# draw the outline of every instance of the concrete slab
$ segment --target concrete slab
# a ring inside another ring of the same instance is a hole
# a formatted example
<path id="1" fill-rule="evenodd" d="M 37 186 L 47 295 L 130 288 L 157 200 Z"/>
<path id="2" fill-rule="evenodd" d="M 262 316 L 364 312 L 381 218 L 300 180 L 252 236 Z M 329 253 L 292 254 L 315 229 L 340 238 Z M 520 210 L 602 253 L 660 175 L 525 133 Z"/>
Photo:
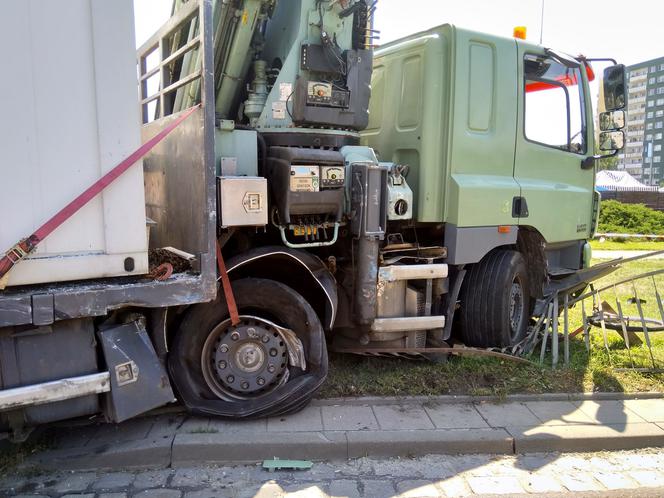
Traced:
<path id="1" fill-rule="evenodd" d="M 189 416 L 184 421 L 177 429 L 177 434 L 185 434 L 201 432 L 207 431 L 210 424 L 211 419 L 209 417 Z"/>
<path id="2" fill-rule="evenodd" d="M 631 410 L 627 408 L 624 401 L 620 400 L 602 400 L 598 401 L 590 400 L 585 401 L 577 401 L 573 403 L 583 412 L 594 419 L 598 424 L 610 424 L 615 425 L 631 423 L 642 423 L 647 421 Z"/>
<path id="3" fill-rule="evenodd" d="M 368 406 L 340 406 L 323 406 L 322 411 L 323 423 L 325 431 L 347 431 L 370 430 L 378 430 L 379 426 L 373 412 L 372 407 Z"/>
<path id="4" fill-rule="evenodd" d="M 589 474 L 585 473 L 565 473 L 558 477 L 562 484 L 570 491 L 574 492 L 597 491 L 603 491 L 604 487 Z"/>
<path id="5" fill-rule="evenodd" d="M 537 402 L 526 402 L 525 406 L 532 412 L 546 425 L 583 424 L 590 424 L 596 421 L 571 402 L 567 401 L 539 401 Z"/>
<path id="6" fill-rule="evenodd" d="M 626 400 L 624 401 L 626 408 L 632 411 L 649 422 L 664 422 L 664 400 L 660 399 L 643 399 L 641 400 Z"/>
<path id="7" fill-rule="evenodd" d="M 397 493 L 399 494 L 399 498 L 437 498 L 441 496 L 440 490 L 435 485 L 433 481 L 419 480 L 405 480 L 397 483 Z"/>
<path id="8" fill-rule="evenodd" d="M 30 458 L 29 462 L 50 470 L 104 470 L 133 468 L 137 469 L 152 468 L 163 468 L 169 465 L 171 457 L 171 444 L 174 437 L 168 438 L 158 437 L 98 446 L 87 446 L 83 448 L 63 449 L 50 450 Z"/>
<path id="9" fill-rule="evenodd" d="M 514 437 L 515 453 L 526 453 L 552 451 L 570 452 L 574 451 L 579 452 L 643 448 L 653 446 L 660 446 L 664 444 L 664 431 L 655 424 L 642 423 L 644 424 L 614 425 L 589 425 L 573 424 L 565 426 L 545 426 L 507 427 L 507 431 Z"/>
<path id="10" fill-rule="evenodd" d="M 475 405 L 478 411 L 491 427 L 522 426 L 528 426 L 535 427 L 541 425 L 541 421 L 530 411 L 524 403 L 506 403 L 502 404 L 484 403 L 480 403 Z"/>
<path id="11" fill-rule="evenodd" d="M 516 477 L 503 476 L 495 477 L 488 477 L 472 477 L 468 478 L 468 483 L 473 492 L 479 495 L 513 495 L 523 493 L 525 492 L 519 481 Z"/>
<path id="12" fill-rule="evenodd" d="M 512 454 L 512 439 L 504 429 L 488 429 L 466 430 L 451 429 L 449 430 L 369 431 L 351 431 L 347 433 L 349 458 L 368 456 L 377 457 L 408 456 L 414 455 L 475 453 Z"/>
<path id="13" fill-rule="evenodd" d="M 628 476 L 617 472 L 598 472 L 593 474 L 594 478 L 600 482 L 604 487 L 610 490 L 629 489 L 639 488 L 639 484 Z"/>
<path id="14" fill-rule="evenodd" d="M 442 429 L 454 428 L 461 429 L 489 428 L 488 424 L 472 404 L 442 404 L 433 402 L 424 404 L 424 408 L 431 419 L 437 428 Z"/>
<path id="15" fill-rule="evenodd" d="M 354 480 L 344 479 L 339 479 L 337 480 L 333 480 L 330 484 L 329 491 L 329 495 L 333 497 L 360 498 L 361 494 L 358 488 L 358 482 Z"/>
<path id="16" fill-rule="evenodd" d="M 395 405 L 391 406 L 377 406 L 372 408 L 381 429 L 386 430 L 405 430 L 428 429 L 434 429 L 435 427 L 423 407 L 417 406 L 412 406 Z"/>
<path id="17" fill-rule="evenodd" d="M 265 433 L 267 432 L 267 419 L 246 420 L 239 421 L 211 418 L 208 428 L 211 433 L 240 433 L 244 434 Z"/>
<path id="18" fill-rule="evenodd" d="M 437 487 L 441 489 L 446 497 L 451 498 L 458 498 L 472 495 L 472 491 L 463 477 L 457 476 L 437 482 Z"/>
<path id="19" fill-rule="evenodd" d="M 565 491 L 562 485 L 555 479 L 552 476 L 544 474 L 532 473 L 526 478 L 521 480 L 521 484 L 528 493 L 556 493 Z"/>
<path id="20" fill-rule="evenodd" d="M 88 446 L 97 446 L 105 444 L 115 444 L 130 441 L 140 440 L 146 438 L 153 425 L 153 421 L 148 418 L 141 418 L 139 419 L 131 420 L 118 424 L 105 424 L 100 426 L 99 430 L 88 444 Z"/>
<path id="21" fill-rule="evenodd" d="M 394 485 L 391 480 L 377 479 L 367 479 L 363 480 L 364 488 L 364 496 L 369 497 L 392 497 L 395 493 L 395 489 Z"/>
<path id="22" fill-rule="evenodd" d="M 323 425 L 321 411 L 321 407 L 308 407 L 298 413 L 276 417 L 269 418 L 267 421 L 267 432 L 300 432 L 323 431 Z"/>
<path id="23" fill-rule="evenodd" d="M 222 434 L 180 434 L 175 437 L 172 448 L 172 466 L 179 467 L 212 463 L 252 463 L 276 457 L 282 459 L 299 459 L 322 460 L 347 458 L 347 441 L 344 433 L 294 432 L 253 434 L 250 438 L 247 434 L 229 432 Z"/>
<path id="24" fill-rule="evenodd" d="M 637 482 L 640 486 L 647 487 L 660 487 L 664 486 L 664 475 L 661 471 L 645 470 L 636 470 L 628 472 L 629 476 Z"/>

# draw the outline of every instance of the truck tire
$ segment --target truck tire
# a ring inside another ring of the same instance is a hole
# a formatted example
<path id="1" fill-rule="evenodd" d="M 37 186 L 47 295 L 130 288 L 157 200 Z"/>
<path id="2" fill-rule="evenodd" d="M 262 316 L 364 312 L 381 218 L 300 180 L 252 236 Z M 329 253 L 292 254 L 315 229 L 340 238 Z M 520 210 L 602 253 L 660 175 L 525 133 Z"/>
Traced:
<path id="1" fill-rule="evenodd" d="M 527 268 L 523 257 L 518 251 L 501 249 L 488 254 L 477 264 L 472 265 L 465 278 L 461 295 L 460 324 L 462 338 L 466 345 L 477 347 L 509 347 L 521 341 L 525 335 L 529 321 L 530 301 Z"/>
<path id="2" fill-rule="evenodd" d="M 291 288 L 277 281 L 253 278 L 245 278 L 231 283 L 241 319 L 239 326 L 232 326 L 224 294 L 220 289 L 216 301 L 191 306 L 183 320 L 172 343 L 168 363 L 170 374 L 183 402 L 191 413 L 236 418 L 253 418 L 287 413 L 303 409 L 327 377 L 328 361 L 324 332 L 318 317 L 308 302 Z M 274 325 L 288 329 L 295 333 L 304 351 L 305 369 L 293 366 L 289 358 L 295 348 L 288 348 L 290 343 Z"/>

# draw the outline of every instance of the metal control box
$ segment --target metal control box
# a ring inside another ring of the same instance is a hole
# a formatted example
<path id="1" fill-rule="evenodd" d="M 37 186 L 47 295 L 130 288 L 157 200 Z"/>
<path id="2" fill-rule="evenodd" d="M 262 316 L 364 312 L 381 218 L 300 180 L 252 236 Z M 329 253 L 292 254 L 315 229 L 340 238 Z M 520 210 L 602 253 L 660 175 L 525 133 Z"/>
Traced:
<path id="1" fill-rule="evenodd" d="M 267 179 L 260 177 L 234 176 L 219 176 L 217 180 L 219 215 L 220 225 L 224 227 L 243 226 L 263 226 L 267 224 L 268 220 L 267 189 Z"/>

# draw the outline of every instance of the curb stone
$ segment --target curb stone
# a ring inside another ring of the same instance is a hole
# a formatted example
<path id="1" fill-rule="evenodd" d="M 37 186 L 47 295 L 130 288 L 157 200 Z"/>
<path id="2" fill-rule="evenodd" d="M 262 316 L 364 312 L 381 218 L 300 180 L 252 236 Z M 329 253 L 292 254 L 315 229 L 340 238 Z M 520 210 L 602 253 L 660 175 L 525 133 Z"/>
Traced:
<path id="1" fill-rule="evenodd" d="M 626 393 L 618 392 L 589 392 L 585 393 L 555 393 L 533 394 L 515 394 L 504 396 L 443 395 L 421 396 L 395 396 L 387 397 L 375 396 L 316 399 L 311 401 L 310 406 L 325 406 L 344 405 L 348 406 L 367 405 L 376 406 L 398 404 L 413 404 L 434 403 L 445 404 L 490 402 L 495 403 L 544 401 L 626 400 L 637 399 L 664 399 L 664 393 L 654 392 Z"/>

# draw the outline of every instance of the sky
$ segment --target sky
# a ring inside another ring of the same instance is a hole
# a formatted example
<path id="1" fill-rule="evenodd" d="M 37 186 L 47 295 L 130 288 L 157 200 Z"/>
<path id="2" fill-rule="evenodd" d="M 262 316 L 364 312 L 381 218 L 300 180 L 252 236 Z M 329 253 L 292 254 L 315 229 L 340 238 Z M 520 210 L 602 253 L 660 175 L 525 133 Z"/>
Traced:
<path id="1" fill-rule="evenodd" d="M 510 37 L 515 26 L 527 26 L 529 40 L 539 42 L 541 31 L 543 36 L 543 45 L 565 51 L 575 55 L 582 53 L 588 57 L 615 57 L 620 63 L 631 64 L 664 55 L 664 46 L 661 42 L 662 21 L 664 17 L 664 3 L 660 0 L 417 0 L 379 0 L 375 16 L 375 29 L 382 31 L 379 43 L 385 43 L 412 33 L 447 23 L 479 31 Z M 155 30 L 169 18 L 172 0 L 134 0 L 137 44 L 141 45 Z M 540 30 L 542 2 L 544 2 L 544 30 Z"/>

